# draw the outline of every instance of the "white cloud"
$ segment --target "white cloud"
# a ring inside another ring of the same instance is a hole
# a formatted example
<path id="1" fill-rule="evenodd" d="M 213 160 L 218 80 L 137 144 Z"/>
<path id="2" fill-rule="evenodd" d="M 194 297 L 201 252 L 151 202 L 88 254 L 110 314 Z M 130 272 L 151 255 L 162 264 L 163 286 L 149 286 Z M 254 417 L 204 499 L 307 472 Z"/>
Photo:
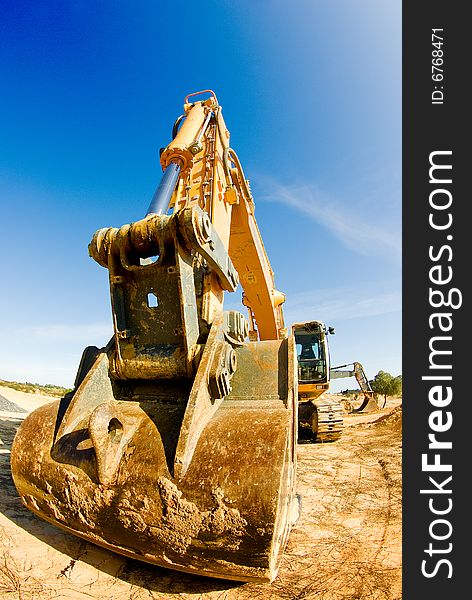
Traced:
<path id="1" fill-rule="evenodd" d="M 364 283 L 360 285 L 348 285 L 329 288 L 287 293 L 287 299 L 283 306 L 284 320 L 287 327 L 293 323 L 318 319 L 326 322 L 341 321 L 359 318 L 365 318 L 398 312 L 402 311 L 402 294 L 400 282 L 383 281 Z M 225 295 L 225 310 L 237 310 L 246 315 L 247 309 L 242 305 L 240 292 Z"/>
<path id="2" fill-rule="evenodd" d="M 315 319 L 325 321 L 339 321 L 358 318 L 363 318 L 401 311 L 401 290 L 384 285 L 373 286 L 345 286 L 329 289 L 322 289 L 291 294 L 284 307 L 284 316 L 287 324 Z"/>
<path id="3" fill-rule="evenodd" d="M 370 221 L 371 216 L 363 215 L 355 211 L 349 204 L 342 204 L 334 200 L 317 187 L 312 185 L 285 186 L 271 178 L 259 177 L 266 193 L 257 195 L 257 200 L 280 202 L 305 214 L 319 225 L 325 228 L 351 250 L 364 256 L 380 254 L 399 261 L 401 257 L 401 237 L 399 232 L 389 230 L 384 226 Z"/>

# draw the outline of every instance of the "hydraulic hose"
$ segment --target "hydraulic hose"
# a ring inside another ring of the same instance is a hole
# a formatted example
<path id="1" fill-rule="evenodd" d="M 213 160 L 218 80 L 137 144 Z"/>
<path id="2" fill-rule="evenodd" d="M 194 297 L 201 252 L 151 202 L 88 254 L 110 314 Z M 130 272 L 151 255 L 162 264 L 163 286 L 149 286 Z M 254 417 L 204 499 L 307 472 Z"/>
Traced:
<path id="1" fill-rule="evenodd" d="M 172 131 L 172 140 L 175 138 L 179 130 L 180 125 L 185 117 L 186 117 L 186 114 L 181 114 L 176 120 L 173 126 Z"/>

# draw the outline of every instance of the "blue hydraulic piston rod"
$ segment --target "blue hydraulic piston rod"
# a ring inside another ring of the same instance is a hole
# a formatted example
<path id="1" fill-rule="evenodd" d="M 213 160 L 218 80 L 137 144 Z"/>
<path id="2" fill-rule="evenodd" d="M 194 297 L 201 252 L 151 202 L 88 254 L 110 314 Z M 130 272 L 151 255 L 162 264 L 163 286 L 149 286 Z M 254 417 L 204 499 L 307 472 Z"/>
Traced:
<path id="1" fill-rule="evenodd" d="M 155 214 L 159 215 L 167 212 L 169 202 L 173 192 L 180 173 L 181 167 L 178 163 L 171 162 L 167 167 L 150 203 L 146 216 L 150 214 Z"/>

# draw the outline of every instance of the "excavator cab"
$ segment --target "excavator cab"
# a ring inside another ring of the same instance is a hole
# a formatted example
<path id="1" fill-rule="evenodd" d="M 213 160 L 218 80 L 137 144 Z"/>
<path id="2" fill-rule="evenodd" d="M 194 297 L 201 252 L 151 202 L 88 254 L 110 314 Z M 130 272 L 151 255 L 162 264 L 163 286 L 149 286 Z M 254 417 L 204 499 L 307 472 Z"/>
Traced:
<path id="1" fill-rule="evenodd" d="M 329 386 L 328 374 L 329 370 L 329 352 L 327 338 L 327 331 L 325 325 L 319 321 L 311 321 L 313 322 L 299 323 L 292 325 L 292 330 L 295 338 L 298 366 L 298 372 L 299 394 L 300 398 L 316 397 L 322 394 Z"/>
<path id="2" fill-rule="evenodd" d="M 322 342 L 320 334 L 314 334 L 306 332 L 300 332 L 295 334 L 295 340 L 297 352 L 298 366 L 298 379 L 300 384 L 315 382 L 322 383 L 326 382 L 327 377 L 326 358 L 325 344 Z"/>
<path id="3" fill-rule="evenodd" d="M 89 245 L 89 255 L 108 271 L 114 335 L 104 348 L 86 347 L 72 392 L 57 402 L 40 407 L 23 421 L 12 446 L 11 463 L 14 482 L 25 506 L 41 518 L 91 542 L 139 560 L 191 573 L 244 581 L 273 581 L 290 531 L 299 511 L 295 488 L 297 425 L 297 383 L 294 339 L 284 326 L 282 306 L 285 296 L 275 288 L 273 275 L 254 216 L 254 201 L 238 157 L 229 144 L 229 135 L 215 94 L 209 89 L 185 97 L 183 114 L 173 126 L 172 139 L 160 155 L 163 176 L 144 218 L 131 224 L 98 229 Z M 241 280 L 249 320 L 239 311 L 224 311 L 224 294 L 234 292 Z"/>

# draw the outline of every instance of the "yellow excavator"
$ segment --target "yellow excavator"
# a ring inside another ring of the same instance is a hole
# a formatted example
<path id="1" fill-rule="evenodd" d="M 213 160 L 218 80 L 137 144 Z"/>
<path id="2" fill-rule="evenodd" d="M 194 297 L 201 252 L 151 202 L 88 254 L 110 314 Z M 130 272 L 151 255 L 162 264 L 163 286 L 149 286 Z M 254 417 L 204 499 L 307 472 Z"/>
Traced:
<path id="1" fill-rule="evenodd" d="M 334 333 L 334 328 L 328 327 L 321 320 L 292 324 L 292 332 L 295 338 L 298 368 L 299 427 L 310 430 L 317 442 L 335 441 L 341 436 L 343 428 L 343 417 L 344 409 L 341 403 L 332 397 L 328 397 L 324 394 L 329 390 L 331 374 L 330 363 L 330 356 L 327 336 Z"/>
<path id="2" fill-rule="evenodd" d="M 25 506 L 42 518 L 84 539 L 130 557 L 181 571 L 243 581 L 271 581 L 275 578 L 291 527 L 298 516 L 298 501 L 295 491 L 296 451 L 298 418 L 297 365 L 294 336 L 288 334 L 281 311 L 285 296 L 275 288 L 274 277 L 255 219 L 253 197 L 237 155 L 230 146 L 228 133 L 215 92 L 207 90 L 186 96 L 183 114 L 175 122 L 170 143 L 160 153 L 163 176 L 144 218 L 118 228 L 98 229 L 89 246 L 89 254 L 108 271 L 114 329 L 114 336 L 104 348 L 89 347 L 84 350 L 73 391 L 60 400 L 43 406 L 24 419 L 12 446 L 11 463 L 14 482 Z M 240 281 L 243 291 L 243 303 L 248 309 L 248 319 L 239 311 L 223 311 L 224 292 L 235 291 Z"/>
<path id="3" fill-rule="evenodd" d="M 295 338 L 298 367 L 299 425 L 302 430 L 309 430 L 316 441 L 323 442 L 334 441 L 340 438 L 343 430 L 343 420 L 344 408 L 341 402 L 333 397 L 324 395 L 329 390 L 331 380 L 348 377 L 355 377 L 363 394 L 364 398 L 359 407 L 355 408 L 351 412 L 368 412 L 378 409 L 376 398 L 361 363 L 357 362 L 331 367 L 328 339 L 328 334 L 334 334 L 334 327 L 327 327 L 322 321 L 309 321 L 311 322 L 293 323 L 292 332 Z M 344 368 L 352 366 L 349 370 Z"/>

